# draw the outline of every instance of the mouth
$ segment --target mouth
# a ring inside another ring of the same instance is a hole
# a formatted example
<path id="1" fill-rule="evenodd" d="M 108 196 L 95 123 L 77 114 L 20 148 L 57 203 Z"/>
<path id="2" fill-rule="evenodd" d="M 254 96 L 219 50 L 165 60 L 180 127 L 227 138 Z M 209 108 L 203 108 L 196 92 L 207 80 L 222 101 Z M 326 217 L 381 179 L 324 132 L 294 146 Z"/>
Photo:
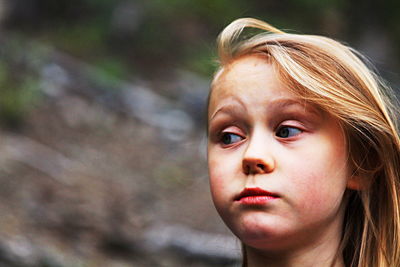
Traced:
<path id="1" fill-rule="evenodd" d="M 233 199 L 243 204 L 251 204 L 255 205 L 264 204 L 269 201 L 279 198 L 279 195 L 276 194 L 262 189 L 257 187 L 253 188 L 246 188 L 239 194 Z"/>

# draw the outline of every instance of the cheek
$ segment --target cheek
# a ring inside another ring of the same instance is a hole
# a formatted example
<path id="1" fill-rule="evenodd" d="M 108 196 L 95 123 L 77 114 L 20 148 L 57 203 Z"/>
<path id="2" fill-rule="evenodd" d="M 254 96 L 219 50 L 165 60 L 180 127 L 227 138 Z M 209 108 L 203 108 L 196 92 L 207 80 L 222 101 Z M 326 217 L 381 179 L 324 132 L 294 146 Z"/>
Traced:
<path id="1" fill-rule="evenodd" d="M 298 209 L 306 212 L 310 214 L 324 214 L 337 211 L 341 204 L 346 187 L 347 173 L 345 166 L 341 166 L 335 165 L 330 167 L 328 163 L 319 162 L 321 163 L 315 164 L 309 163 L 298 168 L 296 172 L 291 175 L 292 178 L 291 195 L 295 196 L 294 205 L 298 205 Z"/>
<path id="2" fill-rule="evenodd" d="M 311 213 L 337 209 L 341 204 L 349 176 L 349 172 L 347 164 L 347 151 L 345 143 L 339 130 L 320 135 L 318 139 L 311 140 L 310 145 L 313 144 L 312 148 L 305 146 L 304 150 L 298 151 L 299 153 L 292 157 L 287 157 L 285 162 L 286 176 L 291 178 L 291 194 L 295 195 L 301 208 L 303 208 Z"/>
<path id="3" fill-rule="evenodd" d="M 228 192 L 227 187 L 229 183 L 229 177 L 231 177 L 231 174 L 226 170 L 229 170 L 229 166 L 225 166 L 228 164 L 224 164 L 224 161 L 221 162 L 220 160 L 214 160 L 213 158 L 209 158 L 209 171 L 210 187 L 212 195 L 214 201 L 219 198 L 223 198 L 225 193 Z"/>
<path id="4" fill-rule="evenodd" d="M 227 180 L 231 180 L 235 178 L 234 174 L 239 170 L 239 166 L 241 167 L 240 155 L 236 155 L 239 153 L 225 153 L 219 149 L 214 147 L 208 149 L 208 168 L 209 172 L 210 180 L 219 184 Z"/>
<path id="5" fill-rule="evenodd" d="M 345 186 L 349 176 L 347 160 L 347 151 L 344 143 L 339 140 L 332 140 L 327 138 L 327 140 L 320 140 L 316 142 L 318 149 L 307 149 L 295 157 L 291 158 L 292 167 L 291 171 L 294 177 L 297 177 L 296 182 L 303 186 L 305 190 L 309 187 L 310 194 L 320 195 L 320 192 L 325 192 L 336 191 L 336 189 L 342 190 Z M 300 158 L 302 160 L 297 160 L 296 158 Z"/>
<path id="6" fill-rule="evenodd" d="M 217 209 L 220 213 L 229 206 L 229 202 L 235 193 L 235 188 L 237 184 L 240 179 L 239 177 L 240 173 L 238 173 L 239 169 L 239 164 L 236 157 L 232 155 L 228 155 L 221 153 L 215 153 L 215 151 L 208 151 L 208 165 L 209 171 L 210 187 L 212 198 Z"/>

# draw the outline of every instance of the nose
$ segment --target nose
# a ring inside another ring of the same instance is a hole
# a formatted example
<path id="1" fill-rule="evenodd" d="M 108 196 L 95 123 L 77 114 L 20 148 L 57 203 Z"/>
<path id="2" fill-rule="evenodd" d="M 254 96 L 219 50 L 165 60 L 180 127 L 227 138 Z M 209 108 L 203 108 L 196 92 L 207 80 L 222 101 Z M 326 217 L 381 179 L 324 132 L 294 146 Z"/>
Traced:
<path id="1" fill-rule="evenodd" d="M 248 175 L 253 174 L 265 174 L 273 172 L 275 168 L 275 161 L 273 155 L 273 149 L 270 142 L 268 142 L 268 135 L 258 132 L 253 135 L 244 153 L 242 161 L 242 167 L 244 174 Z"/>
<path id="2" fill-rule="evenodd" d="M 265 174 L 270 173 L 274 170 L 275 166 L 275 165 L 272 159 L 271 159 L 267 161 L 265 159 L 257 158 L 244 158 L 242 162 L 242 165 L 243 171 L 246 175 L 255 174 Z"/>

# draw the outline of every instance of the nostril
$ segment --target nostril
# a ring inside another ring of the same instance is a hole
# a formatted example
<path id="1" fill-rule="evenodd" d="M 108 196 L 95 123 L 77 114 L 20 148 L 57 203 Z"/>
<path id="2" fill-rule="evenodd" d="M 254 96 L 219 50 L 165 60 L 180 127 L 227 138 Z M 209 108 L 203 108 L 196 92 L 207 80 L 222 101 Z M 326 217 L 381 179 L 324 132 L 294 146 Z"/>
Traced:
<path id="1" fill-rule="evenodd" d="M 246 174 L 250 174 L 250 166 L 247 165 L 244 167 L 245 171 Z"/>
<path id="2" fill-rule="evenodd" d="M 273 171 L 274 167 L 273 163 L 269 164 L 261 159 L 247 158 L 243 160 L 242 165 L 242 169 L 244 173 L 244 174 L 248 175 L 253 174 L 262 174 L 269 173 Z"/>
<path id="3" fill-rule="evenodd" d="M 265 170 L 265 166 L 262 164 L 258 164 L 256 165 L 259 169 L 264 170 Z"/>

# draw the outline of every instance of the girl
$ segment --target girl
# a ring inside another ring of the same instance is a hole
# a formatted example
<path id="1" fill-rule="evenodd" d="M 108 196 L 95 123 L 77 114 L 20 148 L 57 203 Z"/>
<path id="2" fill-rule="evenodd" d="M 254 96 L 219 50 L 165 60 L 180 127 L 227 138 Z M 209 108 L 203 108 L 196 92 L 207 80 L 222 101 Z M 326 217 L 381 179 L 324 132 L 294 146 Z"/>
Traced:
<path id="1" fill-rule="evenodd" d="M 395 125 L 394 105 L 388 99 L 389 92 L 375 74 L 364 65 L 357 51 L 326 37 L 285 33 L 259 20 L 246 18 L 236 20 L 224 29 L 218 40 L 219 57 L 221 66 L 212 81 L 208 111 L 208 159 L 211 191 L 214 203 L 222 219 L 243 244 L 243 266 L 400 266 L 400 220 L 399 197 L 400 141 L 398 131 Z M 242 30 L 247 27 L 265 31 L 247 39 L 238 40 Z"/>

